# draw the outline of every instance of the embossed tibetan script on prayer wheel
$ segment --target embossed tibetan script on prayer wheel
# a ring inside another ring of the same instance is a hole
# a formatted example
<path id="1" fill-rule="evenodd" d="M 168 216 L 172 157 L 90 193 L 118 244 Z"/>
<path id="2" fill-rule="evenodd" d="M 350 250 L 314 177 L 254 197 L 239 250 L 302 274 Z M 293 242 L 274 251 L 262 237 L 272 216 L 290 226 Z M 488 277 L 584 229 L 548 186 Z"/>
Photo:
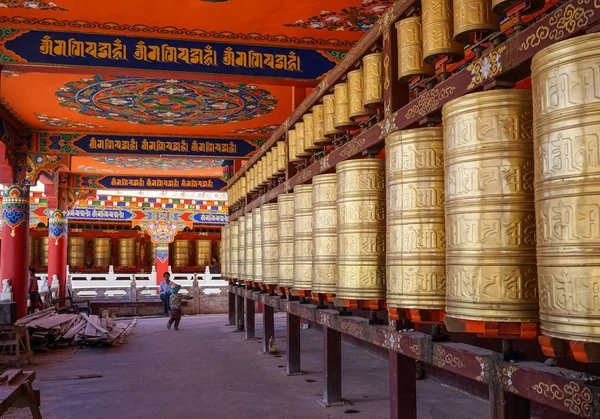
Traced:
<path id="1" fill-rule="evenodd" d="M 254 250 L 253 255 L 254 259 L 253 268 L 253 281 L 260 283 L 262 282 L 262 248 L 261 209 L 257 208 L 252 211 L 253 225 L 253 244 Z"/>
<path id="2" fill-rule="evenodd" d="M 387 305 L 391 308 L 424 309 L 444 309 L 446 289 L 444 203 L 443 128 L 420 128 L 411 130 L 395 132 L 386 138 L 386 158 L 387 236 L 386 251 L 387 269 L 386 273 L 387 287 Z"/>
<path id="3" fill-rule="evenodd" d="M 313 118 L 314 145 L 321 145 L 330 142 L 330 139 L 327 138 L 324 133 L 324 105 L 316 105 L 312 108 Z"/>
<path id="4" fill-rule="evenodd" d="M 294 188 L 294 270 L 293 287 L 295 290 L 310 291 L 312 288 L 312 241 L 313 223 L 312 214 L 313 206 L 312 197 L 313 185 L 299 185 Z"/>
<path id="5" fill-rule="evenodd" d="M 334 86 L 334 127 L 337 129 L 342 129 L 352 127 L 356 125 L 349 117 L 349 108 L 348 83 L 339 83 Z"/>
<path id="6" fill-rule="evenodd" d="M 297 156 L 296 143 L 297 136 L 296 131 L 297 130 L 293 129 L 288 131 L 288 155 L 291 163 L 292 162 L 299 162 L 303 160 Z"/>
<path id="7" fill-rule="evenodd" d="M 238 219 L 238 280 L 241 282 L 246 280 L 246 263 L 245 256 L 246 258 L 245 247 L 245 216 L 240 216 Z"/>
<path id="8" fill-rule="evenodd" d="M 314 117 L 312 113 L 308 113 L 303 116 L 304 126 L 304 146 L 305 150 L 309 152 L 314 150 L 318 150 L 320 147 L 314 144 Z"/>
<path id="9" fill-rule="evenodd" d="M 453 61 L 457 61 L 464 57 L 464 53 L 463 46 L 454 40 L 452 0 L 422 0 L 422 25 L 423 47 L 423 57 L 426 62 L 433 63 L 440 58 L 444 56 L 449 56 Z"/>
<path id="10" fill-rule="evenodd" d="M 312 293 L 332 294 L 336 293 L 337 281 L 337 174 L 325 174 L 313 177 L 313 254 Z"/>
<path id="11" fill-rule="evenodd" d="M 357 118 L 374 114 L 375 110 L 367 109 L 363 103 L 363 70 L 359 69 L 351 71 L 347 74 L 348 96 L 348 116 L 353 120 Z"/>
<path id="12" fill-rule="evenodd" d="M 386 285 L 385 280 L 385 174 L 384 159 L 365 159 L 340 162 L 336 167 L 337 174 L 338 246 L 338 264 L 337 297 L 354 300 L 385 300 Z"/>
<path id="13" fill-rule="evenodd" d="M 285 142 L 280 140 L 277 144 L 277 171 L 280 173 L 284 173 L 286 168 L 286 157 Z"/>
<path id="14" fill-rule="evenodd" d="M 287 287 L 291 288 L 293 286 L 294 264 L 294 193 L 279 194 L 278 200 L 279 222 L 278 228 L 279 242 L 279 285 L 283 287 Z"/>
<path id="15" fill-rule="evenodd" d="M 397 30 L 398 46 L 398 80 L 407 81 L 416 76 L 427 75 L 434 75 L 434 67 L 430 64 L 425 62 L 423 58 L 423 49 L 421 23 L 421 16 L 415 16 L 401 20 L 395 24 Z"/>
<path id="16" fill-rule="evenodd" d="M 238 227 L 239 221 L 235 220 L 230 223 L 230 259 L 229 257 L 230 265 L 230 275 L 231 279 L 236 280 L 238 279 L 238 249 L 239 245 L 238 238 Z"/>
<path id="17" fill-rule="evenodd" d="M 323 96 L 324 122 L 324 135 L 327 137 L 332 137 L 343 132 L 335 127 L 335 98 L 333 94 L 328 95 Z"/>
<path id="18" fill-rule="evenodd" d="M 246 265 L 245 270 L 245 281 L 254 281 L 253 268 L 254 261 L 253 232 L 253 218 L 252 214 L 247 214 L 245 217 L 246 221 L 245 230 L 245 261 Z"/>
<path id="19" fill-rule="evenodd" d="M 279 259 L 278 221 L 278 207 L 276 202 L 269 204 L 263 204 L 261 207 L 262 261 L 262 283 L 269 285 L 278 285 Z"/>
<path id="20" fill-rule="evenodd" d="M 136 266 L 136 238 L 122 238 L 117 240 L 117 262 L 118 266 Z"/>
<path id="21" fill-rule="evenodd" d="M 525 90 L 497 90 L 470 94 L 449 102 L 443 107 L 445 173 L 447 270 L 446 324 L 449 318 L 495 322 L 536 322 L 538 318 L 538 304 L 535 241 L 535 226 L 533 188 L 532 94 Z"/>
<path id="22" fill-rule="evenodd" d="M 300 157 L 309 157 L 311 153 L 307 151 L 305 145 L 305 141 L 304 122 L 300 122 L 295 124 L 296 138 L 296 155 Z"/>
<path id="23" fill-rule="evenodd" d="M 195 265 L 203 267 L 205 266 L 209 266 L 211 261 L 211 248 L 212 242 L 209 240 L 195 240 Z"/>
<path id="24" fill-rule="evenodd" d="M 468 44 L 472 43 L 473 39 L 472 35 L 478 34 L 480 38 L 500 30 L 499 17 L 492 12 L 492 0 L 453 0 L 453 6 L 454 18 L 453 22 L 454 30 L 454 38 L 459 42 L 463 44 Z"/>
<path id="25" fill-rule="evenodd" d="M 537 230 L 537 254 L 540 296 L 540 316 L 542 333 L 551 337 L 600 343 L 600 223 L 600 141 L 600 79 L 598 75 L 598 58 L 600 54 L 600 34 L 592 34 L 557 43 L 537 53 L 532 61 L 532 80 L 534 107 L 535 183 Z"/>
<path id="26" fill-rule="evenodd" d="M 383 93 L 383 58 L 382 53 L 378 52 L 367 55 L 363 57 L 363 105 L 368 108 L 376 107 L 383 104 L 384 100 Z"/>

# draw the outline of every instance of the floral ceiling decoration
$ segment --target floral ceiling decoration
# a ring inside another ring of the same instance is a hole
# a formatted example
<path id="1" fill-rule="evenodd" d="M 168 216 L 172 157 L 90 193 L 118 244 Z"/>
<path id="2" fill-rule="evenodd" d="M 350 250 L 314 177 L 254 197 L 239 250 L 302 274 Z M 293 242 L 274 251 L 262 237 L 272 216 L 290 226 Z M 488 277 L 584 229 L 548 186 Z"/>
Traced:
<path id="1" fill-rule="evenodd" d="M 322 29 L 330 31 L 348 31 L 352 32 L 359 31 L 367 31 L 375 24 L 377 20 L 387 9 L 393 2 L 393 0 L 363 0 L 362 6 L 344 8 L 337 12 L 326 10 L 322 10 L 320 14 L 309 18 L 305 20 L 301 19 L 293 23 L 284 24 L 284 26 L 293 27 L 298 27 L 308 29 Z"/>
<path id="2" fill-rule="evenodd" d="M 274 111 L 277 101 L 270 92 L 250 84 L 242 83 L 236 84 L 211 81 L 98 76 L 69 82 L 55 93 L 61 105 L 84 115 L 97 117 L 115 121 L 147 125 L 184 126 L 195 126 L 221 124 L 245 121 L 260 117 Z"/>
<path id="3" fill-rule="evenodd" d="M 192 158 L 170 157 L 128 157 L 111 156 L 107 157 L 95 157 L 94 160 L 98 162 L 114 165 L 125 168 L 148 169 L 161 171 L 180 170 L 187 171 L 203 169 L 208 169 L 222 166 L 224 160 Z"/>
<path id="4" fill-rule="evenodd" d="M 35 116 L 42 124 L 53 127 L 81 128 L 86 128 L 90 129 L 95 128 L 103 128 L 102 126 L 94 124 L 74 121 L 64 117 L 59 117 L 51 116 L 44 114 L 33 113 Z"/>

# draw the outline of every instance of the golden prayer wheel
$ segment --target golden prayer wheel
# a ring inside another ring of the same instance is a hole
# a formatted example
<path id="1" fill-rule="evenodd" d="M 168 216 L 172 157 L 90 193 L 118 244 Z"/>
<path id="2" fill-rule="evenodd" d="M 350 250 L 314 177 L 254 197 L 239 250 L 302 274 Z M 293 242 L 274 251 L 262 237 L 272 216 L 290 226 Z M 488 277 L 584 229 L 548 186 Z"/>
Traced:
<path id="1" fill-rule="evenodd" d="M 223 246 L 224 244 L 222 240 L 216 240 L 215 243 L 214 253 L 222 270 L 222 260 L 221 256 L 223 253 Z M 211 257 L 212 259 L 212 254 Z"/>
<path id="2" fill-rule="evenodd" d="M 112 242 L 110 238 L 93 238 L 93 254 L 94 266 L 99 267 L 103 267 L 111 265 L 111 252 Z"/>
<path id="3" fill-rule="evenodd" d="M 463 46 L 454 40 L 452 4 L 452 0 L 422 0 L 422 15 L 423 57 L 425 61 L 432 64 L 441 57 L 446 56 L 450 57 L 454 61 L 458 61 L 464 57 L 464 53 Z"/>
<path id="4" fill-rule="evenodd" d="M 347 74 L 348 104 L 348 117 L 353 120 L 359 117 L 366 116 L 374 114 L 374 110 L 367 109 L 363 103 L 363 70 L 360 69 L 351 71 Z"/>
<path id="5" fill-rule="evenodd" d="M 448 102 L 443 108 L 445 174 L 446 260 L 447 267 L 446 318 L 496 322 L 538 322 L 538 298 L 537 294 L 533 181 L 532 102 L 530 91 L 513 89 L 489 91 L 470 94 Z"/>
<path id="6" fill-rule="evenodd" d="M 386 164 L 387 230 L 386 257 L 387 305 L 391 308 L 420 309 L 445 309 L 445 283 L 446 273 L 445 256 L 443 137 L 443 128 L 421 128 L 395 132 L 386 138 Z"/>
<path id="7" fill-rule="evenodd" d="M 494 13 L 501 15 L 506 15 L 509 9 L 521 2 L 521 0 L 492 0 L 492 9 Z M 545 0 L 529 0 L 527 8 L 520 10 L 521 15 L 526 15 L 534 13 L 543 8 L 545 4 Z"/>
<path id="8" fill-rule="evenodd" d="M 297 156 L 297 150 L 296 146 L 297 134 L 295 129 L 293 129 L 288 131 L 288 153 L 289 161 L 292 162 L 300 162 L 303 160 Z"/>
<path id="9" fill-rule="evenodd" d="M 117 266 L 136 266 L 136 238 L 121 238 L 117 240 Z M 69 242 L 70 245 L 70 239 Z"/>
<path id="10" fill-rule="evenodd" d="M 317 150 L 321 148 L 317 145 L 315 145 L 314 138 L 315 140 L 314 131 L 314 117 L 312 113 L 308 113 L 303 116 L 304 126 L 304 146 L 306 150 Z"/>
<path id="11" fill-rule="evenodd" d="M 212 253 L 211 250 L 212 244 L 210 240 L 195 240 L 195 265 L 201 267 L 210 266 Z M 219 249 L 219 246 L 216 247 Z"/>
<path id="12" fill-rule="evenodd" d="M 337 287 L 337 174 L 324 174 L 313 177 L 313 195 L 312 199 L 313 205 L 313 238 L 312 293 L 335 294 Z"/>
<path id="13" fill-rule="evenodd" d="M 40 240 L 37 238 L 30 236 L 29 243 L 29 265 L 30 267 L 36 265 L 39 260 L 39 250 Z M 85 254 L 84 252 L 84 256 L 85 258 Z"/>
<path id="14" fill-rule="evenodd" d="M 286 169 L 287 162 L 286 161 L 286 153 L 285 142 L 280 140 L 277 144 L 277 169 L 279 173 L 285 173 Z"/>
<path id="15" fill-rule="evenodd" d="M 279 249 L 279 286 L 292 288 L 294 273 L 294 193 L 279 194 L 278 201 L 279 222 L 278 227 Z"/>
<path id="16" fill-rule="evenodd" d="M 271 168 L 272 174 L 271 172 L 272 179 L 277 179 L 280 174 L 279 172 L 278 149 L 276 144 L 271 150 L 272 156 L 272 164 Z"/>
<path id="17" fill-rule="evenodd" d="M 245 232 L 245 261 L 246 265 L 245 270 L 245 281 L 253 281 L 254 275 L 254 271 L 253 267 L 254 263 L 253 228 L 253 217 L 250 213 L 245 216 L 246 221 Z"/>
<path id="18" fill-rule="evenodd" d="M 238 220 L 230 222 L 230 228 L 229 232 L 230 240 L 229 253 L 228 257 L 229 263 L 229 275 L 234 281 L 238 279 L 238 249 L 239 245 L 238 236 Z"/>
<path id="19" fill-rule="evenodd" d="M 314 144 L 318 146 L 319 145 L 327 143 L 331 141 L 325 136 L 324 131 L 324 105 L 316 105 L 312 108 L 313 120 L 313 126 Z"/>
<path id="20" fill-rule="evenodd" d="M 171 246 L 172 250 L 172 255 L 169 256 L 170 264 L 175 267 L 185 267 L 189 265 L 190 258 L 191 244 L 189 240 L 174 240 Z"/>
<path id="21" fill-rule="evenodd" d="M 149 243 L 147 248 L 147 252 L 148 258 L 150 264 L 153 265 L 155 264 L 156 254 L 156 244 L 152 243 Z"/>
<path id="22" fill-rule="evenodd" d="M 39 249 L 40 265 L 45 267 L 48 266 L 48 256 L 49 238 L 47 237 L 41 237 L 39 240 Z"/>
<path id="23" fill-rule="evenodd" d="M 435 74 L 434 67 L 430 64 L 425 62 L 423 58 L 423 48 L 421 24 L 421 16 L 416 16 L 399 20 L 395 25 L 397 30 L 398 46 L 398 80 L 407 81 L 416 76 L 426 76 Z"/>
<path id="24" fill-rule="evenodd" d="M 334 127 L 338 129 L 350 128 L 356 125 L 354 121 L 349 118 L 349 108 L 348 83 L 339 83 L 334 86 Z"/>
<path id="25" fill-rule="evenodd" d="M 324 132 L 324 136 L 328 137 L 332 137 L 343 132 L 335 127 L 335 98 L 333 94 L 327 95 L 323 96 L 323 110 Z"/>
<path id="26" fill-rule="evenodd" d="M 296 155 L 300 157 L 309 157 L 312 153 L 308 152 L 305 146 L 305 134 L 304 125 L 303 121 L 295 124 L 296 138 Z"/>
<path id="27" fill-rule="evenodd" d="M 384 104 L 383 87 L 383 57 L 381 52 L 376 52 L 363 57 L 363 94 L 362 103 L 367 108 L 372 108 Z"/>
<path id="28" fill-rule="evenodd" d="M 598 273 L 600 269 L 600 232 L 597 227 L 600 207 L 600 168 L 598 134 L 600 130 L 600 82 L 596 68 L 600 54 L 600 35 L 596 33 L 556 43 L 537 53 L 533 58 L 531 75 L 534 105 L 535 192 L 537 228 L 537 256 L 539 279 L 541 331 L 544 335 L 570 340 L 600 343 L 600 306 L 598 302 Z"/>
<path id="29" fill-rule="evenodd" d="M 278 221 L 278 203 L 271 203 L 261 205 L 261 230 L 262 262 L 262 283 L 270 285 L 278 285 L 279 259 Z"/>
<path id="30" fill-rule="evenodd" d="M 246 237 L 245 232 L 245 216 L 239 216 L 238 219 L 238 279 L 240 282 L 246 280 L 246 265 L 245 254 L 246 256 L 245 247 L 245 241 Z"/>
<path id="31" fill-rule="evenodd" d="M 228 277 L 228 262 L 227 258 L 228 240 L 228 231 L 229 225 L 224 225 L 221 230 L 221 245 L 220 256 L 221 272 L 224 277 Z"/>
<path id="32" fill-rule="evenodd" d="M 296 290 L 312 290 L 312 189 L 312 185 L 299 185 L 294 188 L 294 249 L 293 288 Z"/>
<path id="33" fill-rule="evenodd" d="M 272 171 L 273 159 L 272 153 L 273 152 L 269 151 L 265 154 L 266 158 L 266 178 L 267 180 L 271 180 L 273 176 L 272 175 L 273 169 Z"/>
<path id="34" fill-rule="evenodd" d="M 478 33 L 483 37 L 489 34 L 500 30 L 499 19 L 492 11 L 492 0 L 453 0 L 453 15 L 454 39 L 463 44 L 472 44 L 471 34 Z"/>
<path id="35" fill-rule="evenodd" d="M 383 159 L 365 159 L 340 162 L 336 167 L 337 173 L 338 244 L 338 260 L 337 297 L 354 300 L 384 300 L 386 293 L 385 270 L 385 237 L 386 233 L 385 206 L 385 165 Z"/>
<path id="36" fill-rule="evenodd" d="M 253 255 L 254 259 L 253 266 L 253 281 L 258 282 L 262 282 L 262 249 L 261 208 L 256 208 L 252 211 L 253 225 L 253 244 L 254 250 Z"/>

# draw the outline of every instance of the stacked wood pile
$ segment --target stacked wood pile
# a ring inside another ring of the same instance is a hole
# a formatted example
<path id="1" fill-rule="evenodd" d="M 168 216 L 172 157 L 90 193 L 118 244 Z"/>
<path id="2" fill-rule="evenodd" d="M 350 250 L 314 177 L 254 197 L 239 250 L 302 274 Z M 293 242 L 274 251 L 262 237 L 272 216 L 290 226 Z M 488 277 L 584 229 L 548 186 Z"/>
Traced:
<path id="1" fill-rule="evenodd" d="M 132 332 L 137 322 L 137 318 L 128 324 L 116 321 L 110 318 L 100 318 L 96 315 L 57 313 L 56 308 L 52 307 L 24 317 L 18 320 L 14 325 L 27 327 L 31 340 L 31 345 L 34 350 L 44 350 L 72 345 L 105 345 L 116 346 L 122 343 Z"/>

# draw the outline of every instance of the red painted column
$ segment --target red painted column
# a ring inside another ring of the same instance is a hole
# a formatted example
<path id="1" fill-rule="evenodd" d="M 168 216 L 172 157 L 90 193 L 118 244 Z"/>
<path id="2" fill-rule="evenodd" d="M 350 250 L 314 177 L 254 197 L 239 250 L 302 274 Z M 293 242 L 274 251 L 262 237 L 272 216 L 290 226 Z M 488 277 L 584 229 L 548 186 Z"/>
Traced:
<path id="1" fill-rule="evenodd" d="M 156 282 L 158 286 L 163 279 L 163 273 L 168 272 L 169 262 L 169 244 L 156 244 L 155 264 L 156 268 Z"/>
<path id="2" fill-rule="evenodd" d="M 0 279 L 10 279 L 14 299 L 17 304 L 17 317 L 23 317 L 27 311 L 28 287 L 29 234 L 29 186 L 15 185 L 6 186 L 3 192 L 2 213 L 2 225 L 1 242 L 2 250 L 0 254 Z"/>
<path id="3" fill-rule="evenodd" d="M 67 281 L 67 257 L 68 235 L 68 226 L 67 211 L 59 209 L 49 209 L 49 219 L 48 235 L 49 239 L 48 244 L 48 275 L 49 285 L 51 285 L 55 274 L 58 277 L 60 289 L 59 299 L 65 297 L 67 293 L 66 287 Z"/>

